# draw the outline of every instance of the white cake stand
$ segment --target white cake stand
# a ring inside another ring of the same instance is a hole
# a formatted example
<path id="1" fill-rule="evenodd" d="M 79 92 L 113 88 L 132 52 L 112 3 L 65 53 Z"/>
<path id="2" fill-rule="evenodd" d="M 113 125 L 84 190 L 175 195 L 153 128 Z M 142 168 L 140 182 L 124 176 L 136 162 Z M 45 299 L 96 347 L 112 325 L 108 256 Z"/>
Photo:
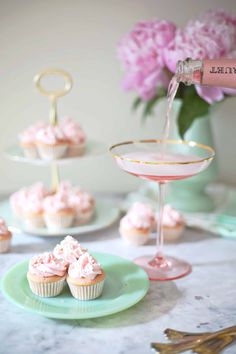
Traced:
<path id="1" fill-rule="evenodd" d="M 109 226 L 117 220 L 119 216 L 119 209 L 111 203 L 101 200 L 96 199 L 96 208 L 93 219 L 88 224 L 69 228 L 57 231 L 53 231 L 46 228 L 41 228 L 29 229 L 24 226 L 23 222 L 15 218 L 12 214 L 8 199 L 0 203 L 0 214 L 6 221 L 12 231 L 27 233 L 39 236 L 64 236 L 68 234 L 73 235 L 81 234 L 99 230 Z M 92 140 L 88 140 L 86 144 L 84 154 L 80 156 L 70 157 L 66 157 L 55 160 L 44 160 L 39 158 L 33 159 L 25 157 L 19 145 L 14 145 L 7 148 L 4 153 L 5 157 L 13 161 L 35 165 L 43 166 L 48 165 L 51 169 L 51 185 L 52 191 L 57 191 L 60 181 L 59 166 L 74 162 L 78 163 L 80 160 L 98 155 L 107 151 L 105 144 Z M 57 98 L 65 95 L 72 89 L 72 78 L 68 73 L 60 69 L 48 69 L 41 72 L 35 76 L 34 81 L 40 93 L 48 97 L 51 103 L 49 119 L 51 125 L 57 125 L 58 121 L 57 114 Z M 40 80 L 46 76 L 61 76 L 65 81 L 64 89 L 60 90 L 47 90 L 42 87 Z"/>

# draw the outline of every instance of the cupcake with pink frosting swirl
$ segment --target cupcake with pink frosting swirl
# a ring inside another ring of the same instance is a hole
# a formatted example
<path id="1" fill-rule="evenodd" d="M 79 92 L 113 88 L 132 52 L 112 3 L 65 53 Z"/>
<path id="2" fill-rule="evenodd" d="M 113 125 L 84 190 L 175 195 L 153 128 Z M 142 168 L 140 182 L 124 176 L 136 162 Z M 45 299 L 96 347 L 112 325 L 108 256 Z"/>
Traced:
<path id="1" fill-rule="evenodd" d="M 28 229 L 40 228 L 45 226 L 44 217 L 43 201 L 43 197 L 40 196 L 35 193 L 36 194 L 31 194 L 27 195 L 25 199 L 25 203 L 23 204 L 22 209 L 23 218 L 25 225 Z"/>
<path id="2" fill-rule="evenodd" d="M 46 196 L 49 195 L 49 191 L 45 188 L 41 182 L 39 182 L 27 187 L 21 188 L 20 190 L 14 193 L 10 197 L 10 204 L 13 211 L 14 215 L 22 219 L 27 227 L 30 229 L 44 227 L 45 225 L 43 215 L 43 201 Z"/>
<path id="3" fill-rule="evenodd" d="M 122 218 L 120 222 L 120 226 L 119 230 L 122 238 L 128 243 L 132 245 L 142 245 L 146 243 L 153 228 L 155 221 L 155 215 L 152 209 L 149 205 L 142 203 L 137 203 L 132 204 L 134 205 L 129 209 L 127 214 Z"/>
<path id="4" fill-rule="evenodd" d="M 71 227 L 73 223 L 75 216 L 75 210 L 72 208 L 67 194 L 58 192 L 53 195 L 49 196 L 45 198 L 43 203 L 44 215 L 44 219 L 47 227 L 52 230 L 59 230 Z"/>
<path id="5" fill-rule="evenodd" d="M 56 296 L 60 294 L 63 288 L 65 282 L 67 271 L 67 263 L 60 259 L 58 259 L 50 252 L 45 252 L 45 253 L 35 256 L 31 259 L 29 263 L 29 267 L 27 277 L 31 291 L 35 294 L 42 297 L 52 297 Z"/>
<path id="6" fill-rule="evenodd" d="M 80 245 L 80 244 L 76 239 L 69 235 L 68 235 L 57 245 L 55 247 L 53 251 L 53 253 L 56 258 L 64 260 L 66 263 L 70 264 L 77 261 L 82 254 L 88 250 L 84 248 Z"/>
<path id="7" fill-rule="evenodd" d="M 185 221 L 183 217 L 178 211 L 167 204 L 167 205 L 164 206 L 163 215 L 163 234 L 165 242 L 173 242 L 180 238 L 180 237 L 185 229 Z"/>
<path id="8" fill-rule="evenodd" d="M 9 231 L 7 226 L 3 218 L 0 217 L 0 253 L 4 253 L 8 251 L 10 247 L 12 236 L 11 232 Z"/>
<path id="9" fill-rule="evenodd" d="M 92 196 L 92 195 L 87 192 L 81 190 L 81 189 L 77 187 L 72 190 L 72 191 L 69 197 L 69 201 L 71 206 L 75 211 L 76 215 L 75 216 L 75 223 L 76 225 L 80 225 L 87 224 L 92 218 L 94 214 L 95 206 L 95 200 Z"/>
<path id="10" fill-rule="evenodd" d="M 86 136 L 81 127 L 80 124 L 73 119 L 69 117 L 66 117 L 61 121 L 60 126 L 69 143 L 68 152 L 68 156 L 79 156 L 83 154 L 85 149 L 86 137 Z"/>
<path id="11" fill-rule="evenodd" d="M 39 157 L 38 156 L 38 152 L 36 144 L 36 136 L 39 130 L 40 130 L 46 126 L 46 123 L 42 121 L 38 121 L 33 125 L 30 126 L 19 134 L 20 145 L 22 149 L 25 156 L 25 157 L 34 159 Z"/>
<path id="12" fill-rule="evenodd" d="M 71 293 L 76 299 L 83 300 L 89 300 L 94 299 L 100 296 L 103 290 L 105 279 L 105 274 L 100 264 L 87 252 L 86 252 L 81 255 L 77 261 L 69 265 L 68 271 L 67 282 L 69 286 Z"/>
<path id="13" fill-rule="evenodd" d="M 47 126 L 39 130 L 36 135 L 36 143 L 38 151 L 39 154 L 42 159 L 47 160 L 53 160 L 61 158 L 65 156 L 67 152 L 68 146 L 68 140 L 63 131 L 58 125 L 54 126 L 50 125 L 47 125 Z"/>

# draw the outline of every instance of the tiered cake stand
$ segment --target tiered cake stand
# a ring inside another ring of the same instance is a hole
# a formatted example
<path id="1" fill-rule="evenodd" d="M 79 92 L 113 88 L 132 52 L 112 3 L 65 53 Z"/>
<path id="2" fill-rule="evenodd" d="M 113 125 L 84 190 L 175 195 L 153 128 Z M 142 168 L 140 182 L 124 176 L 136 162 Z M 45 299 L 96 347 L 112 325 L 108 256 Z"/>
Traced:
<path id="1" fill-rule="evenodd" d="M 56 231 L 45 228 L 39 228 L 29 229 L 19 220 L 14 217 L 11 211 L 9 200 L 5 200 L 0 203 L 0 214 L 6 221 L 12 231 L 17 232 L 23 232 L 40 236 L 63 236 L 68 234 L 73 235 L 81 234 L 99 230 L 109 226 L 117 220 L 119 216 L 119 209 L 110 203 L 96 198 L 96 205 L 94 217 L 88 224 L 73 227 Z M 95 156 L 105 152 L 106 150 L 104 144 L 99 142 L 88 140 L 86 144 L 85 153 L 81 156 L 65 157 L 60 159 L 54 160 L 33 159 L 25 157 L 19 145 L 12 146 L 6 149 L 5 154 L 6 157 L 11 160 L 40 166 L 47 165 L 51 168 L 51 185 L 52 191 L 56 192 L 60 181 L 59 166 L 69 163 L 78 162 L 82 159 Z M 49 118 L 51 124 L 56 126 L 58 122 L 57 109 L 57 98 L 61 97 L 69 93 L 72 87 L 73 83 L 71 76 L 63 70 L 59 69 L 47 69 L 36 75 L 34 79 L 35 84 L 40 93 L 48 97 L 51 103 Z M 55 91 L 45 89 L 42 85 L 41 80 L 47 76 L 57 76 L 62 77 L 65 81 L 64 89 Z"/>

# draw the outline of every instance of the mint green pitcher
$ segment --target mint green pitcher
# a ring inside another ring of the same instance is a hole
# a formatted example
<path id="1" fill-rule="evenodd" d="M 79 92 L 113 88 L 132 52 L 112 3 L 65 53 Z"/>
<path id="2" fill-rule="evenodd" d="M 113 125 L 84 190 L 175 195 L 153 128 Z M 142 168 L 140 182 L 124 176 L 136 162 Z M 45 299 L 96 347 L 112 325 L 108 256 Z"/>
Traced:
<path id="1" fill-rule="evenodd" d="M 212 182 L 216 181 L 218 176 L 217 162 L 215 158 L 210 167 L 200 174 L 194 177 L 185 180 L 173 182 L 168 186 L 167 201 L 178 210 L 189 212 L 205 212 L 214 210 L 214 205 L 213 201 L 206 191 L 208 185 Z M 212 131 L 211 126 L 211 119 L 210 115 L 199 118 L 195 121 L 192 126 L 188 131 L 185 136 L 185 140 L 192 140 L 203 144 L 208 145 L 214 148 L 214 143 Z"/>

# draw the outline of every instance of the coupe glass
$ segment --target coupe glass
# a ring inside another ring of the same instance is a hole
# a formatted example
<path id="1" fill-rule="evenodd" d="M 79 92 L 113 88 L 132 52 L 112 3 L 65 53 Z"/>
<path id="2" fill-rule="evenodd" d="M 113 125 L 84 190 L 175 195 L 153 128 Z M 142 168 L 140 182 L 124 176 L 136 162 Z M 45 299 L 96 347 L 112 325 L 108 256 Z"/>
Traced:
<path id="1" fill-rule="evenodd" d="M 129 173 L 142 179 L 154 181 L 159 184 L 159 204 L 157 228 L 157 249 L 155 255 L 151 256 L 149 255 L 136 258 L 134 262 L 144 268 L 151 280 L 173 280 L 185 276 L 191 272 L 191 265 L 183 260 L 163 254 L 163 229 L 162 225 L 164 201 L 164 195 L 165 185 L 172 180 L 182 180 L 196 175 L 206 169 L 214 157 L 215 153 L 211 147 L 191 141 L 175 140 L 140 140 L 138 141 L 132 141 L 124 142 L 114 145 L 109 150 L 120 168 Z"/>

